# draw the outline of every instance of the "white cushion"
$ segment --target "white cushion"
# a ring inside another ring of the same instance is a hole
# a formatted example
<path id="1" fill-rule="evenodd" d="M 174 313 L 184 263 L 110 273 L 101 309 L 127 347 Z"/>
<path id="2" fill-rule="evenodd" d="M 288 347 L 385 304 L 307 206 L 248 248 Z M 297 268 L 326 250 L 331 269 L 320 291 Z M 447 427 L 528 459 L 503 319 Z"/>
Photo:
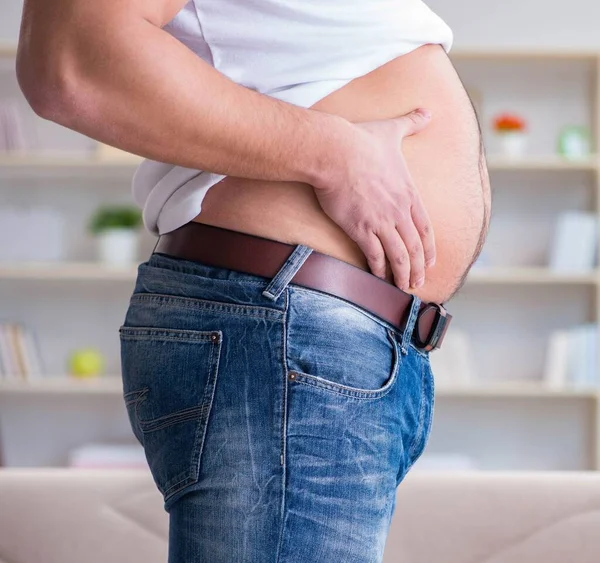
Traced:
<path id="1" fill-rule="evenodd" d="M 417 473 L 410 474 L 398 490 L 396 511 L 388 538 L 384 563 L 600 563 L 600 473 Z M 53 469 L 0 469 L 0 563 L 167 563 L 168 520 L 160 497 L 149 474 L 144 471 Z"/>

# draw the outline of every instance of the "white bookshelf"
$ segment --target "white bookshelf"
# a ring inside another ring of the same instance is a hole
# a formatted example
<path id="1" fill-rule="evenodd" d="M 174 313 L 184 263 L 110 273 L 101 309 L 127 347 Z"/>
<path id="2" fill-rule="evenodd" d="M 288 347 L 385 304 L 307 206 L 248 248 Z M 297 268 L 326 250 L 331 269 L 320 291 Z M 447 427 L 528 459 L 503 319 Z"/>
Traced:
<path id="1" fill-rule="evenodd" d="M 575 62 L 586 61 L 594 63 L 598 60 L 598 51 L 594 49 L 566 49 L 536 48 L 518 48 L 503 49 L 479 47 L 473 48 L 455 47 L 451 52 L 451 58 L 458 60 L 482 60 L 487 62 L 502 61 L 550 61 L 554 60 L 563 61 L 573 61 Z"/>
<path id="2" fill-rule="evenodd" d="M 56 396 L 65 395 L 70 396 L 95 395 L 99 394 L 120 397 L 122 393 L 122 381 L 119 375 L 107 375 L 96 378 L 84 379 L 79 380 L 69 376 L 46 376 L 30 381 L 26 381 L 15 379 L 0 381 L 0 395 L 52 395 Z"/>
<path id="3" fill-rule="evenodd" d="M 16 56 L 17 50 L 16 45 L 4 42 L 0 42 L 0 57 L 5 58 L 12 59 Z"/>
<path id="4" fill-rule="evenodd" d="M 84 152 L 77 152 L 70 154 L 65 151 L 40 151 L 36 152 L 26 152 L 15 154 L 4 155 L 0 156 L 0 165 L 7 168 L 16 167 L 26 167 L 35 168 L 39 167 L 48 168 L 91 168 L 102 167 L 109 168 L 120 167 L 127 168 L 130 172 L 140 163 L 142 159 L 133 154 L 126 154 L 120 158 L 102 158 L 101 156 L 91 155 Z"/>
<path id="5" fill-rule="evenodd" d="M 4 263 L 0 262 L 0 280 L 42 280 L 87 281 L 133 281 L 137 273 L 137 265 L 127 266 L 109 266 L 93 262 L 26 262 Z M 600 272 L 594 271 L 589 273 L 573 274 L 554 273 L 546 267 L 538 268 L 476 268 L 471 271 L 467 279 L 467 285 L 493 285 L 504 284 L 521 285 L 525 284 L 554 285 L 598 285 L 600 281 Z"/>
<path id="6" fill-rule="evenodd" d="M 527 284 L 552 285 L 556 284 L 561 285 L 597 285 L 600 281 L 600 274 L 596 271 L 578 274 L 556 273 L 544 267 L 534 268 L 479 268 L 475 267 L 469 272 L 467 283 L 474 284 L 483 284 L 496 285 L 501 284 L 520 285 Z"/>
<path id="7" fill-rule="evenodd" d="M 479 382 L 460 386 L 436 385 L 437 410 L 430 448 L 435 452 L 457 451 L 485 458 L 492 447 L 502 459 L 502 468 L 600 469 L 600 389 L 573 388 L 551 389 L 540 383 L 543 348 L 551 330 L 579 322 L 600 319 L 600 271 L 572 275 L 552 273 L 541 261 L 542 239 L 549 237 L 549 218 L 564 206 L 600 211 L 600 156 L 594 155 L 577 162 L 554 155 L 553 146 L 544 140 L 553 137 L 553 93 L 567 90 L 562 104 L 570 120 L 584 119 L 593 128 L 596 151 L 600 145 L 600 51 L 523 50 L 454 50 L 452 56 L 468 88 L 483 82 L 484 109 L 489 100 L 492 114 L 500 106 L 493 90 L 497 87 L 507 99 L 507 109 L 530 110 L 538 124 L 549 124 L 532 143 L 532 153 L 520 159 L 506 159 L 488 145 L 488 162 L 495 193 L 494 223 L 509 233 L 533 216 L 531 234 L 526 230 L 518 252 L 504 244 L 502 235 L 488 241 L 497 256 L 509 256 L 492 267 L 473 269 L 458 300 L 450 304 L 457 325 L 473 335 L 476 346 L 476 373 L 481 376 Z M 8 305 L 6 314 L 20 315 L 44 338 L 52 339 L 50 364 L 54 374 L 63 372 L 62 360 L 70 347 L 85 344 L 84 335 L 92 324 L 100 325 L 89 339 L 99 339 L 106 354 L 118 355 L 116 331 L 119 312 L 124 313 L 137 268 L 108 268 L 92 262 L 87 246 L 75 247 L 72 260 L 59 263 L 0 263 L 0 298 Z M 129 182 L 139 159 L 101 159 L 88 147 L 73 151 L 70 137 L 67 149 L 51 153 L 39 151 L 0 157 L 0 197 L 14 182 L 19 185 L 19 195 L 9 194 L 22 203 L 28 192 L 45 202 L 50 201 L 43 191 L 57 195 L 56 205 L 68 207 L 77 230 L 94 202 L 129 197 Z M 8 445 L 17 450 L 5 458 L 8 463 L 42 464 L 55 459 L 42 447 L 44 455 L 32 461 L 5 432 L 27 422 L 33 411 L 53 416 L 51 404 L 60 404 L 65 425 L 74 423 L 68 417 L 69 411 L 81 416 L 81 404 L 97 425 L 88 434 L 130 436 L 122 403 L 120 378 L 116 373 L 95 381 L 80 381 L 58 375 L 29 382 L 0 380 L 0 428 Z M 0 58 L 10 61 L 17 53 L 13 45 L 0 45 Z M 551 86 L 539 99 L 528 91 L 529 73 L 537 96 L 540 86 Z M 572 456 L 568 467 L 557 461 L 559 449 Z M 492 72 L 496 67 L 500 76 L 510 77 L 513 66 L 517 77 L 513 82 L 497 79 Z M 113 428 L 108 416 L 120 411 L 119 428 Z M 55 419 L 49 425 L 59 437 L 63 429 Z M 68 310 L 74 301 L 79 305 L 58 318 L 56 311 Z M 524 92 L 530 105 L 518 106 Z M 513 361 L 519 354 L 527 354 L 527 361 Z M 79 318 L 83 306 L 90 320 Z M 38 282 L 32 294 L 30 282 Z M 55 333 L 67 335 L 59 341 Z M 2 71 L 0 81 L 10 74 Z M 490 120 L 484 110 L 483 122 Z"/>
<path id="8" fill-rule="evenodd" d="M 64 154 L 63 152 L 40 152 L 0 156 L 0 166 L 7 168 L 42 168 L 46 169 L 65 168 L 72 169 L 121 168 L 130 172 L 142 161 L 135 155 L 128 155 L 118 159 L 103 159 L 83 153 Z M 488 158 L 488 168 L 492 170 L 573 170 L 596 171 L 600 162 L 597 156 L 575 160 L 570 160 L 554 155 L 534 155 L 515 158 L 507 158 L 500 155 L 490 154 Z"/>
<path id="9" fill-rule="evenodd" d="M 532 49 L 506 51 L 478 50 L 455 50 L 451 55 L 467 88 L 479 97 L 481 123 L 487 136 L 488 165 L 494 190 L 494 217 L 486 248 L 492 255 L 493 266 L 473 269 L 453 308 L 457 325 L 464 329 L 473 341 L 475 370 L 479 382 L 460 386 L 437 385 L 438 409 L 429 450 L 438 453 L 452 453 L 454 449 L 487 460 L 488 467 L 509 468 L 600 469 L 600 395 L 597 388 L 548 388 L 541 380 L 547 338 L 553 330 L 600 319 L 600 271 L 571 274 L 555 273 L 545 267 L 555 216 L 564 209 L 600 211 L 600 157 L 596 154 L 574 162 L 554 154 L 558 125 L 583 124 L 590 126 L 596 151 L 600 145 L 600 53 L 591 50 L 565 51 Z M 532 128 L 529 153 L 522 158 L 506 158 L 497 153 L 488 130 L 492 115 L 501 111 L 516 111 L 527 116 Z M 493 443 L 503 454 L 492 454 L 487 443 Z M 560 459 L 558 447 L 565 448 Z M 488 441 L 479 438 L 485 431 Z M 511 461 L 498 459 L 502 455 Z"/>
<path id="10" fill-rule="evenodd" d="M 522 383 L 510 382 L 505 384 L 494 384 L 436 385 L 436 393 L 437 397 L 457 397 L 477 399 L 492 398 L 497 399 L 534 398 L 545 399 L 578 398 L 596 400 L 600 400 L 600 390 L 596 388 L 551 388 L 538 383 Z"/>
<path id="11" fill-rule="evenodd" d="M 600 388 L 552 388 L 536 383 L 519 383 L 511 382 L 504 384 L 490 384 L 436 385 L 436 393 L 437 397 L 499 398 L 515 398 L 576 398 L 600 400 Z M 95 378 L 85 379 L 77 379 L 71 376 L 58 375 L 54 376 L 45 376 L 29 381 L 14 379 L 0 381 L 0 395 L 20 394 L 33 395 L 43 394 L 62 395 L 78 395 L 101 394 L 114 395 L 120 399 L 122 391 L 122 382 L 119 375 L 105 375 Z"/>
<path id="12" fill-rule="evenodd" d="M 111 266 L 100 264 L 96 262 L 64 262 L 42 263 L 8 263 L 2 264 L 0 261 L 0 280 L 36 280 L 89 281 L 134 281 L 137 271 L 137 266 Z"/>
<path id="13" fill-rule="evenodd" d="M 589 171 L 593 172 L 597 171 L 600 161 L 598 156 L 592 156 L 588 158 L 575 160 L 570 160 L 554 155 L 536 155 L 518 158 L 507 158 L 499 155 L 491 154 L 487 158 L 488 165 L 488 169 L 492 171 L 499 170 L 531 170 L 568 171 L 572 170 Z"/>

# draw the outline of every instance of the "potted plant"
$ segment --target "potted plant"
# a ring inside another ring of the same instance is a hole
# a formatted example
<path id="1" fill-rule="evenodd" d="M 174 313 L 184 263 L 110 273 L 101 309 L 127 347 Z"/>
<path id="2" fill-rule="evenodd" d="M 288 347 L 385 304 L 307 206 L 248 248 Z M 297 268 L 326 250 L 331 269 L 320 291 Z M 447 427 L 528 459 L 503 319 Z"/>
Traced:
<path id="1" fill-rule="evenodd" d="M 504 113 L 497 116 L 494 120 L 494 130 L 500 141 L 500 150 L 505 156 L 512 157 L 519 157 L 523 155 L 527 147 L 526 121 L 516 114 Z"/>
<path id="2" fill-rule="evenodd" d="M 579 160 L 589 158 L 591 153 L 591 135 L 588 127 L 578 126 L 565 126 L 560 133 L 558 143 L 558 151 L 560 155 L 569 160 Z"/>
<path id="3" fill-rule="evenodd" d="M 139 236 L 139 229 L 142 223 L 142 216 L 139 209 L 130 205 L 113 205 L 100 207 L 91 218 L 89 228 L 92 234 L 96 237 L 98 248 L 98 255 L 101 262 L 113 265 L 126 265 L 136 262 L 138 252 Z"/>

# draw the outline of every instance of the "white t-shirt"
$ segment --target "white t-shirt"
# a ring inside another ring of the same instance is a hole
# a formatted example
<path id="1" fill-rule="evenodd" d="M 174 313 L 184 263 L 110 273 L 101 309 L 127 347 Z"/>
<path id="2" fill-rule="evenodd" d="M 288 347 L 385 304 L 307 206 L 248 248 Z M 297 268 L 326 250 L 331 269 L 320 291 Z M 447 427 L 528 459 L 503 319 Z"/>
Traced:
<path id="1" fill-rule="evenodd" d="M 182 42 L 206 62 L 237 83 L 263 94 L 303 107 L 308 107 L 349 82 L 400 56 L 428 43 L 440 44 L 449 52 L 453 38 L 451 29 L 420 0 L 191 0 L 164 29 Z M 203 199 L 209 188 L 219 182 L 225 176 L 145 159 L 140 165 L 133 179 L 133 197 L 142 209 L 146 228 L 157 235 L 169 232 L 190 221 L 200 213 Z"/>

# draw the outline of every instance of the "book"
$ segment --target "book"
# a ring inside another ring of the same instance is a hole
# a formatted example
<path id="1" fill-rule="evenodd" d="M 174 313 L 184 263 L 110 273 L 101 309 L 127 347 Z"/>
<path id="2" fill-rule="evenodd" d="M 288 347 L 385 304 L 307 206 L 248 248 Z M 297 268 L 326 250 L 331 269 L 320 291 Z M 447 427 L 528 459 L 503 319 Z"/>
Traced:
<path id="1" fill-rule="evenodd" d="M 8 326 L 5 324 L 0 326 L 0 354 L 2 357 L 4 376 L 8 378 L 14 378 L 18 372 L 16 361 L 13 354 L 12 344 Z"/>
<path id="2" fill-rule="evenodd" d="M 27 374 L 30 378 L 33 378 L 41 376 L 43 371 L 41 355 L 37 339 L 33 331 L 27 327 L 22 327 L 24 343 L 24 347 L 26 352 Z"/>
<path id="3" fill-rule="evenodd" d="M 42 360 L 35 336 L 31 329 L 21 324 L 11 322 L 0 324 L 0 375 L 5 378 L 18 379 L 28 379 L 42 375 Z"/>
<path id="4" fill-rule="evenodd" d="M 598 228 L 598 216 L 594 213 L 570 211 L 561 214 L 558 219 L 550 252 L 549 267 L 555 272 L 571 273 L 576 272 L 586 272 L 592 270 L 596 263 Z"/>
<path id="5" fill-rule="evenodd" d="M 26 367 L 22 342 L 22 334 L 21 327 L 16 324 L 12 323 L 7 325 L 7 329 L 9 334 L 10 342 L 12 349 L 12 354 L 16 367 L 16 373 L 20 378 L 25 378 L 26 374 Z"/>
<path id="6" fill-rule="evenodd" d="M 594 323 L 587 323 L 552 333 L 549 340 L 546 353 L 543 378 L 546 385 L 556 389 L 567 387 L 600 387 L 600 380 L 598 354 L 598 347 L 600 334 L 598 324 Z"/>
<path id="7" fill-rule="evenodd" d="M 19 106 L 15 100 L 12 100 L 0 103 L 0 150 L 5 152 L 16 151 L 22 151 L 27 148 L 25 139 L 21 113 Z"/>
<path id="8" fill-rule="evenodd" d="M 436 380 L 445 384 L 466 384 L 473 380 L 474 374 L 470 340 L 468 335 L 464 330 L 454 329 L 448 332 L 444 340 L 444 345 L 433 354 L 431 354 L 430 358 L 432 369 L 436 376 Z"/>
<path id="9" fill-rule="evenodd" d="M 571 341 L 571 336 L 568 330 L 560 330 L 552 333 L 549 340 L 546 352 L 543 375 L 544 382 L 550 387 L 557 389 L 567 386 L 567 379 L 569 368 L 569 360 Z"/>
<path id="10" fill-rule="evenodd" d="M 600 382 L 598 375 L 597 353 L 598 347 L 598 324 L 590 324 L 583 325 L 582 336 L 582 341 L 580 350 L 575 353 L 581 354 L 581 361 L 582 367 L 581 376 L 581 380 L 575 379 L 573 383 L 588 387 L 598 386 Z"/>

